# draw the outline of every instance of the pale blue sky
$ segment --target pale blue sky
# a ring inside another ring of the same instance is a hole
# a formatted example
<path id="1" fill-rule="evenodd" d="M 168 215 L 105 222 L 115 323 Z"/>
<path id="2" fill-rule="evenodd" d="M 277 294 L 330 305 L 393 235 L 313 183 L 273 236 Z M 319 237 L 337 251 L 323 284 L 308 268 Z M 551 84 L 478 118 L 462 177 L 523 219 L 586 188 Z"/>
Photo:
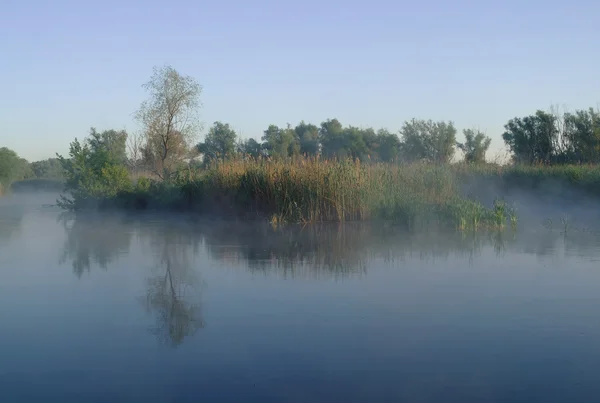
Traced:
<path id="1" fill-rule="evenodd" d="M 592 0 L 464 1 L 405 1 L 381 0 L 359 1 L 304 0 L 140 1 L 9 0 L 0 2 L 0 146 L 8 146 L 30 161 L 68 152 L 69 141 L 86 136 L 90 127 L 136 130 L 132 115 L 146 95 L 140 86 L 149 79 L 154 65 L 170 64 L 180 72 L 196 77 L 203 87 L 201 116 L 207 128 L 217 119 L 231 124 L 245 137 L 259 137 L 269 124 L 296 123 L 303 119 L 316 123 L 335 116 L 345 124 L 382 127 L 396 132 L 407 118 L 453 119 L 459 130 L 477 125 L 493 138 L 491 156 L 502 146 L 501 132 L 506 120 L 558 104 L 574 109 L 597 105 L 600 100 L 600 55 L 597 47 L 600 36 L 600 2 Z"/>

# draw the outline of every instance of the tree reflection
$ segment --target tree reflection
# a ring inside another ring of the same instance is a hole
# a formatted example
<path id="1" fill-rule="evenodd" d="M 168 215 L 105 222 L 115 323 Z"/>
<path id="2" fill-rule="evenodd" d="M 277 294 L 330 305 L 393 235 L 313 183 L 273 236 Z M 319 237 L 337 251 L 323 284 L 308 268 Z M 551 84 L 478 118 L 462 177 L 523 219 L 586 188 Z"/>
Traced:
<path id="1" fill-rule="evenodd" d="M 120 255 L 125 254 L 129 251 L 131 240 L 131 232 L 125 224 L 125 220 L 121 217 L 106 214 L 98 215 L 75 215 L 67 213 L 63 213 L 58 216 L 58 220 L 66 231 L 66 239 L 59 262 L 61 265 L 70 260 L 74 273 L 78 278 L 94 264 L 104 269 Z"/>
<path id="2" fill-rule="evenodd" d="M 154 316 L 155 324 L 150 330 L 160 341 L 173 347 L 179 346 L 185 338 L 191 336 L 204 326 L 199 299 L 199 287 L 201 283 L 197 274 L 193 269 L 192 261 L 197 252 L 199 239 L 180 227 L 170 227 L 168 225 L 143 231 L 143 236 L 149 237 L 150 245 L 157 263 L 155 268 L 160 274 L 147 278 L 147 292 L 143 302 L 146 310 Z"/>
<path id="3" fill-rule="evenodd" d="M 24 209 L 20 206 L 0 206 L 0 246 L 3 244 L 8 242 L 15 232 L 19 230 L 21 226 L 24 214 Z"/>
<path id="4" fill-rule="evenodd" d="M 225 262 L 243 262 L 252 272 L 274 272 L 284 277 L 319 277 L 324 275 L 336 277 L 357 276 L 366 274 L 369 260 L 381 259 L 389 263 L 413 259 L 428 260 L 447 259 L 451 256 L 462 256 L 471 259 L 480 254 L 485 246 L 492 245 L 497 255 L 505 253 L 507 245 L 515 241 L 511 234 L 487 233 L 431 232 L 410 232 L 394 226 L 378 223 L 360 223 L 330 224 L 303 226 L 289 226 L 282 229 L 274 229 L 269 226 L 250 224 L 231 223 L 218 225 L 207 224 L 201 228 L 208 251 L 213 258 Z"/>

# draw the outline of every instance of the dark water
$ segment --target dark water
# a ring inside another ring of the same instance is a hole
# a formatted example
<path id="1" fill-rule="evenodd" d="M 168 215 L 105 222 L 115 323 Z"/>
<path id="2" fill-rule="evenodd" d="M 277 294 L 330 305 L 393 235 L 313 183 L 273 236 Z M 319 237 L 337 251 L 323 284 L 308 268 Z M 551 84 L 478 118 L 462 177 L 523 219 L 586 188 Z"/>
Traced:
<path id="1" fill-rule="evenodd" d="M 131 216 L 101 215 L 73 218 L 41 204 L 54 202 L 51 196 L 0 199 L 0 402 L 357 402 L 594 402 L 600 395 L 600 234 L 594 230 L 532 227 L 515 234 L 473 236 L 405 233 L 388 227 L 361 225 L 297 227 L 276 231 L 264 226 L 201 222 L 177 216 Z"/>

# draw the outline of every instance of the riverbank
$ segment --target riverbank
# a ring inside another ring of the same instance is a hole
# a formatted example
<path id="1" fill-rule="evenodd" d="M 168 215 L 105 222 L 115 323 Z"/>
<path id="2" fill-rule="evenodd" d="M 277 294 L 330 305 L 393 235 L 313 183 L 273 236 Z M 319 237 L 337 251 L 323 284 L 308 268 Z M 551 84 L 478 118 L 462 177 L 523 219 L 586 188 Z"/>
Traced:
<path id="1" fill-rule="evenodd" d="M 517 213 L 529 216 L 546 208 L 576 206 L 585 201 L 592 204 L 600 200 L 600 166 L 502 166 L 491 164 L 465 164 L 437 165 L 424 163 L 406 164 L 364 164 L 352 161 L 327 161 L 307 158 L 292 162 L 235 160 L 215 165 L 207 169 L 184 169 L 171 181 L 157 181 L 127 174 L 117 181 L 102 177 L 78 182 L 75 190 L 62 206 L 74 210 L 96 209 L 186 211 L 214 217 L 269 220 L 272 224 L 380 220 L 389 221 L 408 227 L 441 227 L 464 230 L 477 229 L 500 229 L 517 225 L 516 200 L 526 207 Z M 17 187 L 22 190 L 33 186 L 33 181 L 22 181 Z"/>
<path id="2" fill-rule="evenodd" d="M 449 167 L 422 163 L 406 165 L 388 164 L 363 164 L 357 161 L 326 161 L 308 158 L 290 162 L 243 160 L 230 161 L 202 170 L 183 170 L 173 181 L 165 182 L 154 181 L 144 178 L 127 182 L 119 181 L 120 188 L 106 188 L 103 194 L 94 186 L 94 195 L 77 191 L 65 207 L 76 209 L 100 208 L 105 209 L 162 209 L 197 212 L 214 216 L 267 219 L 273 223 L 384 220 L 410 227 L 449 227 L 461 229 L 498 228 L 516 224 L 516 217 L 508 205 L 497 200 L 489 207 L 461 195 L 458 177 Z"/>

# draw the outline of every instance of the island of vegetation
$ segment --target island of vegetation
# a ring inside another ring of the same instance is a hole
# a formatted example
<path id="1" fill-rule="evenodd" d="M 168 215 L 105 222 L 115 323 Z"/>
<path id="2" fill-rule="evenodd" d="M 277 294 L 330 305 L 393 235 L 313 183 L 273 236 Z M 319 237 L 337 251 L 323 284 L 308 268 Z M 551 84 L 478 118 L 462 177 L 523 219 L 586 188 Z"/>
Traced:
<path id="1" fill-rule="evenodd" d="M 566 185 L 554 188 L 569 193 L 572 189 L 600 197 L 600 112 L 591 108 L 568 113 L 537 111 L 532 115 L 509 120 L 502 135 L 512 159 L 505 164 L 487 162 L 485 156 L 492 140 L 479 130 L 464 129 L 462 142 L 457 141 L 457 131 L 453 122 L 414 119 L 405 122 L 398 134 L 386 130 L 345 126 L 336 119 L 328 119 L 318 125 L 302 121 L 295 126 L 270 125 L 259 139 L 241 139 L 229 124 L 218 121 L 211 126 L 202 142 L 196 143 L 201 127 L 199 116 L 201 87 L 194 78 L 181 74 L 170 66 L 156 67 L 145 86 L 148 96 L 135 115 L 142 129 L 133 135 L 121 130 L 96 131 L 93 127 L 85 139 L 72 141 L 68 156 L 29 163 L 7 148 L 0 148 L 0 192 L 34 189 L 60 189 L 63 193 L 57 204 L 74 212 L 95 209 L 166 209 L 248 219 L 254 218 L 269 219 L 272 223 L 342 221 L 381 219 L 412 227 L 432 225 L 466 229 L 515 227 L 517 219 L 512 207 L 499 198 L 487 204 L 464 190 L 490 183 L 498 189 L 509 187 L 547 191 L 549 183 Z M 456 150 L 462 152 L 462 161 L 456 161 Z"/>

